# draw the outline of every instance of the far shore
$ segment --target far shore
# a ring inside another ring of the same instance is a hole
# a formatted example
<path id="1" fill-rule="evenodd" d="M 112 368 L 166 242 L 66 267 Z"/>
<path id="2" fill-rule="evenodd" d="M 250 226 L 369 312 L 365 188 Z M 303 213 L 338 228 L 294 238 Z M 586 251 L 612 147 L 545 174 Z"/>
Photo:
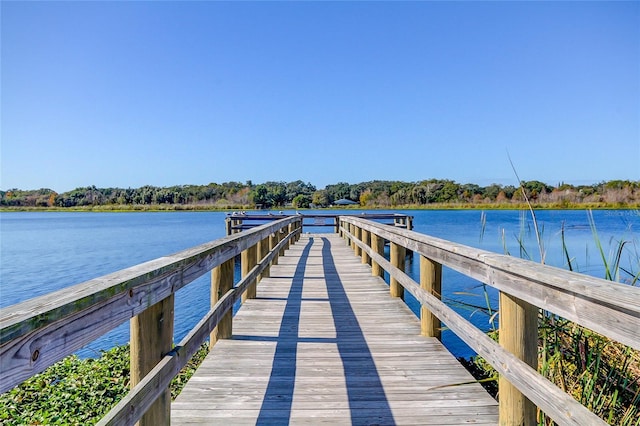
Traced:
<path id="1" fill-rule="evenodd" d="M 339 206 L 308 208 L 298 208 L 291 206 L 281 206 L 268 210 L 258 209 L 253 206 L 220 206 L 204 204 L 186 204 L 124 205 L 96 205 L 69 207 L 10 207 L 4 206 L 0 207 L 0 212 L 159 212 L 182 211 L 219 212 L 249 211 L 257 213 L 262 211 L 297 210 L 295 211 L 322 210 L 330 211 L 359 210 L 529 210 L 530 206 L 525 203 L 440 203 L 431 203 L 433 204 L 421 205 L 373 206 L 369 205 Z M 538 204 L 534 203 L 530 207 L 536 210 L 636 210 L 640 216 L 640 203 L 628 204 L 594 203 L 544 203 Z"/>

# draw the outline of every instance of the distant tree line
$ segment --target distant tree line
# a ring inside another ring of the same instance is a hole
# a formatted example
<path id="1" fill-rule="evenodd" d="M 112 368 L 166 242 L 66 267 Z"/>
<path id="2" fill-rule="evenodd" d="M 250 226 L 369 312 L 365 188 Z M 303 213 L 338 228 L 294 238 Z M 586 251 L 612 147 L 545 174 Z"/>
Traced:
<path id="1" fill-rule="evenodd" d="M 55 207 L 118 206 L 188 205 L 209 208 L 290 208 L 327 207 L 333 205 L 337 200 L 346 199 L 357 202 L 363 207 L 404 207 L 447 204 L 474 205 L 523 203 L 525 195 L 533 204 L 551 204 L 558 207 L 587 203 L 623 207 L 640 205 L 640 181 L 616 180 L 590 185 L 574 185 L 563 183 L 553 186 L 535 180 L 522 182 L 520 187 L 496 184 L 481 186 L 472 183 L 460 184 L 451 180 L 431 179 L 417 182 L 387 181 L 380 180 L 351 184 L 344 182 L 328 185 L 319 191 L 314 185 L 299 180 L 292 182 L 281 182 L 271 181 L 259 184 L 234 182 L 212 183 L 205 185 L 184 185 L 167 187 L 143 186 L 139 188 L 98 188 L 94 186 L 82 187 L 60 194 L 50 189 L 26 190 L 12 189 L 0 192 L 0 207 Z"/>

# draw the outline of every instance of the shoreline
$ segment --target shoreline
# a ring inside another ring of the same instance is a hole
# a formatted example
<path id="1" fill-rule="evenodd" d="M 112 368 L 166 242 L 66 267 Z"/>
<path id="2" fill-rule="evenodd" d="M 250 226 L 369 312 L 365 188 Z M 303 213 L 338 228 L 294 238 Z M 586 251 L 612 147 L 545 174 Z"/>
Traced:
<path id="1" fill-rule="evenodd" d="M 111 212 L 115 213 L 122 212 L 178 212 L 182 211 L 205 212 L 230 212 L 239 210 L 257 212 L 280 210 L 314 211 L 377 210 L 528 210 L 532 208 L 536 210 L 634 210 L 640 215 L 640 203 L 625 204 L 597 203 L 580 203 L 570 204 L 554 203 L 534 204 L 530 206 L 525 203 L 483 204 L 461 203 L 462 204 L 435 203 L 426 205 L 371 206 L 344 206 L 317 208 L 278 207 L 270 210 L 258 209 L 254 207 L 243 206 L 218 207 L 207 205 L 182 204 L 162 205 L 101 205 L 74 207 L 12 207 L 4 206 L 0 207 L 0 212 Z"/>

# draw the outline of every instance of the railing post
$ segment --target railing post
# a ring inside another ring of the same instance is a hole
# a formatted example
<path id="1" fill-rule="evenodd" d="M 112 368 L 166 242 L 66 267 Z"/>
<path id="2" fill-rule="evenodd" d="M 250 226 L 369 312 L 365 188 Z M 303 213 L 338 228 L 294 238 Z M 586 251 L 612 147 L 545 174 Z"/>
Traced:
<path id="1" fill-rule="evenodd" d="M 222 296 L 232 289 L 234 278 L 234 269 L 235 259 L 231 258 L 213 269 L 211 273 L 211 308 L 215 305 Z M 220 339 L 230 338 L 232 335 L 232 312 L 228 311 L 223 317 L 217 326 L 210 335 L 210 349 L 212 349 L 216 342 Z"/>
<path id="2" fill-rule="evenodd" d="M 341 237 L 342 235 L 342 234 L 340 230 L 340 225 L 339 216 L 335 216 L 334 219 L 335 229 L 335 233 L 339 233 Z"/>
<path id="3" fill-rule="evenodd" d="M 361 239 L 364 244 L 368 246 L 370 246 L 370 235 L 371 235 L 369 231 L 362 229 L 361 230 Z M 366 264 L 371 264 L 371 259 L 369 255 L 365 250 L 361 250 L 361 252 L 362 258 L 361 263 Z"/>
<path id="4" fill-rule="evenodd" d="M 171 295 L 150 307 L 130 320 L 130 388 L 135 387 L 162 359 L 172 349 L 174 318 L 174 294 Z M 170 421 L 171 393 L 168 387 L 141 418 L 137 424 L 140 426 L 169 425 Z"/>
<path id="5" fill-rule="evenodd" d="M 247 276 L 250 271 L 254 268 L 256 264 L 257 254 L 257 249 L 256 245 L 252 246 L 241 252 L 241 272 L 243 278 Z M 242 303 L 248 299 L 252 299 L 256 297 L 256 282 L 254 279 L 248 286 L 246 290 L 242 295 Z"/>
<path id="6" fill-rule="evenodd" d="M 270 235 L 269 240 L 269 249 L 270 251 L 274 249 L 277 245 L 279 241 L 279 231 L 278 233 L 277 231 Z M 271 263 L 271 265 L 277 265 L 278 263 L 278 255 L 276 255 L 273 259 Z"/>
<path id="7" fill-rule="evenodd" d="M 284 254 L 284 252 L 289 249 L 291 243 L 287 236 L 289 232 L 289 226 L 286 226 L 282 228 L 283 235 L 282 236 L 283 239 L 286 239 L 286 241 L 282 251 L 281 252 L 283 256 Z"/>
<path id="8" fill-rule="evenodd" d="M 406 230 L 410 230 L 409 231 L 413 229 L 413 217 L 411 216 L 406 216 L 405 220 Z M 406 249 L 406 255 L 410 257 L 413 257 L 413 251 L 409 249 Z"/>
<path id="9" fill-rule="evenodd" d="M 227 217 L 225 220 L 226 235 L 228 236 L 232 234 L 232 221 L 230 217 Z"/>
<path id="10" fill-rule="evenodd" d="M 350 224 L 349 229 L 350 229 L 350 233 L 353 237 L 350 241 L 351 245 L 351 249 L 355 252 L 356 249 L 355 238 L 357 238 L 356 233 L 356 225 L 354 224 Z"/>
<path id="11" fill-rule="evenodd" d="M 358 226 L 356 226 L 355 229 L 355 237 L 357 240 L 361 240 L 362 229 Z M 359 257 L 362 255 L 362 249 L 354 242 L 354 251 L 356 256 Z"/>
<path id="12" fill-rule="evenodd" d="M 382 257 L 384 254 L 384 239 L 376 234 L 372 232 L 370 235 L 371 242 L 371 246 L 374 252 Z M 372 270 L 372 276 L 384 277 L 384 269 L 376 262 L 372 258 L 371 262 Z"/>
<path id="13" fill-rule="evenodd" d="M 266 237 L 258 243 L 257 250 L 257 264 L 268 254 L 269 250 L 269 237 Z M 270 276 L 270 265 L 267 265 L 260 275 L 259 280 Z"/>
<path id="14" fill-rule="evenodd" d="M 534 305 L 506 293 L 500 291 L 499 300 L 499 342 L 502 347 L 532 367 L 537 370 L 537 346 L 538 332 L 537 328 L 538 310 Z M 517 425 L 532 426 L 537 424 L 536 417 L 536 406 L 505 378 L 500 375 L 499 382 L 499 419 L 501 425 Z"/>
<path id="15" fill-rule="evenodd" d="M 278 237 L 277 235 L 278 242 L 281 242 L 283 239 L 284 233 L 282 228 L 277 231 Z M 279 252 L 278 256 L 284 256 L 285 250 L 284 246 L 282 246 Z"/>
<path id="16" fill-rule="evenodd" d="M 420 284 L 422 289 L 440 299 L 441 297 L 442 265 L 423 256 L 420 256 Z M 441 335 L 441 322 L 430 310 L 423 305 L 421 308 L 421 335 L 429 337 L 435 337 L 440 341 Z"/>
<path id="17" fill-rule="evenodd" d="M 351 244 L 351 240 L 347 232 L 350 233 L 351 231 L 351 224 L 345 221 L 343 221 L 343 228 L 345 228 L 343 231 L 343 236 L 345 240 L 347 246 L 350 246 Z"/>
<path id="18" fill-rule="evenodd" d="M 289 224 L 288 228 L 288 232 L 291 233 L 295 232 L 297 228 L 296 225 L 297 225 L 296 222 L 293 222 Z M 289 247 L 297 241 L 296 238 L 295 233 L 294 235 L 290 240 Z"/>
<path id="19" fill-rule="evenodd" d="M 405 268 L 405 256 L 406 258 L 405 247 L 392 242 L 390 244 L 390 260 L 393 266 L 397 267 L 404 272 Z M 397 280 L 390 276 L 390 293 L 392 297 L 397 297 L 404 298 L 404 289 Z"/>

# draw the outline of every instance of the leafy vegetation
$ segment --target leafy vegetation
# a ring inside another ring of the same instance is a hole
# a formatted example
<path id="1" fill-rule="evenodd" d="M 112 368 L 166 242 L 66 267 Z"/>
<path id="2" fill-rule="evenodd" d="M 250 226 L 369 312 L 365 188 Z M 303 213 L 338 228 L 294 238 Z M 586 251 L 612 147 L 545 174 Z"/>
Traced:
<path id="1" fill-rule="evenodd" d="M 126 395 L 129 389 L 129 346 L 125 345 L 103 352 L 101 357 L 96 359 L 81 359 L 73 355 L 62 360 L 8 392 L 0 395 L 0 425 L 47 425 L 51 424 L 78 425 L 94 424 L 101 418 L 121 399 Z M 185 384 L 208 352 L 208 344 L 204 344 L 187 365 L 172 381 L 171 386 L 172 399 L 175 399 Z"/>
<path id="2" fill-rule="evenodd" d="M 539 314 L 538 359 L 538 372 L 547 378 L 609 424 L 625 426 L 640 426 L 640 352 L 580 326 L 556 315 L 541 310 Z M 624 254 L 635 256 L 640 267 L 640 258 L 637 251 L 630 248 L 633 243 L 624 240 L 618 241 L 612 258 L 606 256 L 597 232 L 593 216 L 589 215 L 590 226 L 599 253 L 603 261 L 605 279 L 636 285 L 640 274 L 631 269 L 622 268 L 620 260 Z M 491 394 L 499 397 L 497 386 L 497 372 L 480 356 L 462 362 Z M 497 342 L 499 333 L 493 321 L 496 310 L 491 307 L 489 299 L 485 298 L 487 307 L 471 307 L 488 315 L 491 329 L 488 334 Z M 561 233 L 563 253 L 569 270 L 574 270 L 574 265 L 564 238 L 564 228 Z M 542 263 L 545 256 L 541 230 L 536 227 L 536 238 Z M 525 248 L 524 232 L 517 237 L 521 257 L 531 259 Z M 540 411 L 537 424 L 544 426 L 556 424 Z M 504 253 L 509 253 L 503 236 Z M 521 228 L 527 219 L 522 217 Z"/>
<path id="3" fill-rule="evenodd" d="M 336 201 L 343 198 L 358 202 L 362 207 L 373 208 L 447 206 L 482 207 L 519 206 L 529 202 L 538 207 L 564 208 L 574 206 L 583 208 L 602 207 L 640 207 L 640 181 L 617 180 L 589 185 L 575 186 L 559 182 L 555 187 L 539 181 L 522 181 L 521 189 L 510 185 L 493 184 L 483 187 L 472 183 L 460 184 L 452 180 L 430 179 L 416 182 L 388 181 L 378 180 L 353 184 L 342 182 L 329 185 L 319 190 L 313 185 L 299 180 L 292 182 L 269 181 L 261 184 L 233 182 L 165 187 L 145 186 L 136 189 L 83 187 L 59 194 L 50 189 L 26 190 L 12 189 L 0 192 L 0 206 L 18 208 L 93 208 L 126 210 L 163 209 L 226 209 L 275 208 L 290 206 L 294 208 L 329 207 Z"/>

